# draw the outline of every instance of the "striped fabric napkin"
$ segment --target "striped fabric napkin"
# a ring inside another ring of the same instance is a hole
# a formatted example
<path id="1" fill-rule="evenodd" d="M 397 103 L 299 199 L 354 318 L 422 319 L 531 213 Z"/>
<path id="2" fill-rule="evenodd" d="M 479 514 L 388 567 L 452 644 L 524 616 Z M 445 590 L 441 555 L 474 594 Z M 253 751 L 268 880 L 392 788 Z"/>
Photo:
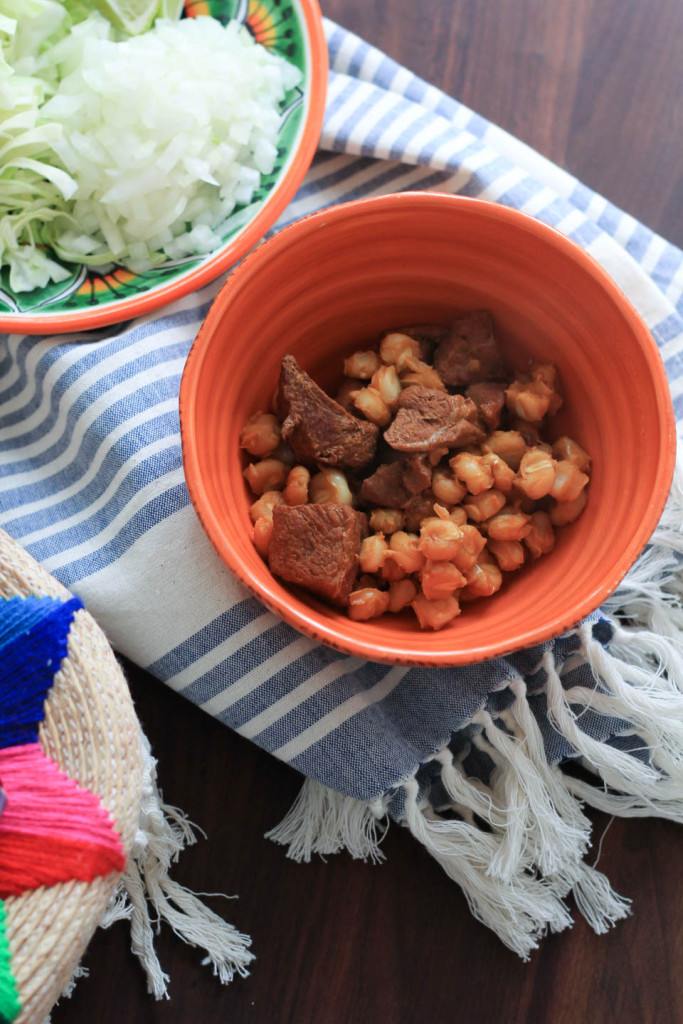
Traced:
<path id="1" fill-rule="evenodd" d="M 683 496 L 680 472 L 652 544 L 607 606 L 571 633 L 539 648 L 470 668 L 425 671 L 368 663 L 323 648 L 278 620 L 232 578 L 207 541 L 188 498 L 182 468 L 177 399 L 185 357 L 221 281 L 147 318 L 93 335 L 38 339 L 16 335 L 0 338 L 0 525 L 82 600 L 103 627 L 115 648 L 208 712 L 307 776 L 297 804 L 271 835 L 299 859 L 347 848 L 356 857 L 380 859 L 379 840 L 389 817 L 406 825 L 463 889 L 473 912 L 525 959 L 544 933 L 572 923 L 564 901 L 569 891 L 597 932 L 625 915 L 628 906 L 583 859 L 591 839 L 583 802 L 618 814 L 683 817 L 683 667 L 680 612 Z M 319 152 L 300 190 L 273 230 L 317 209 L 352 199 L 407 189 L 426 189 L 486 198 L 524 210 L 566 233 L 600 261 L 638 308 L 659 344 L 669 377 L 677 419 L 683 423 L 683 253 L 550 162 L 342 28 L 326 22 L 331 65 L 327 111 Z M 568 758 L 587 771 L 567 771 Z"/>

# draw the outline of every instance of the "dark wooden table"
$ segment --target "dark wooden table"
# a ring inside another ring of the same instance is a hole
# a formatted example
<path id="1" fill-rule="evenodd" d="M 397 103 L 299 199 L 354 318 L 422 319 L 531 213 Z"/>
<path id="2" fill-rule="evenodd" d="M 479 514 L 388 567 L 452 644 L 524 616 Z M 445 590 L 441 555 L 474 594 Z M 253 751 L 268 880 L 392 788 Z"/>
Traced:
<path id="1" fill-rule="evenodd" d="M 603 1024 L 674 1024 L 683 1020 L 683 833 L 669 822 L 614 820 L 603 840 L 600 864 L 618 891 L 633 898 L 633 916 L 606 936 L 596 937 L 580 918 L 572 931 L 546 939 L 529 964 L 523 964 L 469 914 L 463 896 L 411 837 L 394 826 L 384 844 L 387 861 L 381 868 L 354 862 L 346 854 L 307 866 L 295 864 L 263 836 L 287 811 L 301 784 L 298 775 L 234 734 L 130 664 L 124 664 L 140 716 L 159 761 L 165 799 L 184 808 L 209 836 L 182 856 L 174 876 L 197 891 L 239 893 L 239 901 L 210 900 L 234 924 L 252 935 L 256 960 L 251 977 L 223 988 L 201 963 L 201 952 L 186 946 L 164 928 L 158 939 L 158 952 L 171 980 L 171 1002 L 156 1003 L 148 996 L 123 923 L 95 936 L 84 961 L 92 974 L 54 1011 L 53 1024 L 185 1024 L 222 1022 L 264 1024 L 499 1024 Z M 679 0 L 389 0 L 326 0 L 323 12 L 527 142 L 672 241 L 683 246 L 683 6 Z M 609 821 L 595 814 L 595 848 Z"/>

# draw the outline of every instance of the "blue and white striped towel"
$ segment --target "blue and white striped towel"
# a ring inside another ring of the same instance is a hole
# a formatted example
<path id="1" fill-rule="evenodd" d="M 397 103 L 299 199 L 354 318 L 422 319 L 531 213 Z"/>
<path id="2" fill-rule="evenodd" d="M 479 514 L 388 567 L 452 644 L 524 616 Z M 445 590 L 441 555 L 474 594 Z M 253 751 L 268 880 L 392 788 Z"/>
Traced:
<path id="1" fill-rule="evenodd" d="M 0 337 L 0 525 L 83 600 L 116 648 L 211 714 L 301 771 L 308 779 L 294 809 L 272 835 L 300 859 L 346 847 L 356 856 L 379 858 L 377 826 L 388 814 L 404 823 L 464 889 L 473 912 L 525 958 L 545 931 L 571 923 L 563 898 L 570 890 L 597 931 L 626 913 L 626 905 L 583 860 L 590 832 L 582 801 L 617 813 L 683 816 L 683 686 L 676 570 L 683 543 L 679 478 L 653 543 L 604 612 L 554 644 L 467 669 L 424 670 L 365 663 L 321 647 L 272 616 L 230 576 L 201 530 L 183 480 L 177 401 L 183 362 L 221 281 L 147 318 L 96 337 Z M 598 259 L 639 309 L 657 340 L 668 372 L 677 419 L 683 422 L 683 253 L 548 161 L 340 27 L 326 22 L 331 65 L 328 102 L 320 149 L 306 179 L 274 230 L 318 208 L 356 198 L 407 189 L 427 189 L 487 198 L 522 209 L 564 231 Z M 581 758 L 593 773 L 592 782 L 561 769 L 567 757 Z M 628 627 L 610 615 L 618 606 L 628 611 Z"/>

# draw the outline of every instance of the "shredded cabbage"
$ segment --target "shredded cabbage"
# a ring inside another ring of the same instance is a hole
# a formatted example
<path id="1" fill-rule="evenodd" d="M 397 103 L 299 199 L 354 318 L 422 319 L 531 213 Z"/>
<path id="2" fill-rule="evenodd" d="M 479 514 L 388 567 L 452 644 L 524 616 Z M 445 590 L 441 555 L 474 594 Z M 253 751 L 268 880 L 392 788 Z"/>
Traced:
<path id="1" fill-rule="evenodd" d="M 162 19 L 141 36 L 125 38 L 83 0 L 0 0 L 0 268 L 8 267 L 10 288 L 17 293 L 69 278 L 70 272 L 57 260 L 97 267 L 118 263 L 140 272 L 172 259 L 212 252 L 221 244 L 221 236 L 247 218 L 262 174 L 271 172 L 277 155 L 278 104 L 301 77 L 297 69 L 257 44 L 237 22 L 224 26 L 211 17 L 189 18 L 176 23 Z"/>

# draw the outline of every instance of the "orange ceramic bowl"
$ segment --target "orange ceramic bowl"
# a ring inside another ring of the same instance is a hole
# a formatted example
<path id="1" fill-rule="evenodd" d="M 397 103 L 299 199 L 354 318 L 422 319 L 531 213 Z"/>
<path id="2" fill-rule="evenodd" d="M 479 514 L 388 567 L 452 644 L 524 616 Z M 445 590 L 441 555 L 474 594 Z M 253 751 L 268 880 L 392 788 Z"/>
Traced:
<path id="1" fill-rule="evenodd" d="M 410 665 L 450 666 L 476 662 L 544 641 L 574 625 L 610 596 L 647 542 L 662 512 L 672 479 L 675 448 L 674 418 L 665 372 L 654 341 L 636 312 L 603 269 L 565 236 L 530 217 L 500 205 L 442 194 L 402 193 L 342 205 L 317 213 L 283 230 L 243 260 L 217 296 L 189 356 L 180 391 L 181 426 L 186 477 L 192 500 L 205 530 L 225 563 L 270 609 L 304 633 L 335 648 L 371 660 Z M 386 328 L 418 322 L 446 323 L 462 310 L 490 309 L 502 348 L 513 366 L 522 367 L 529 357 L 557 364 L 566 401 L 552 428 L 575 438 L 594 458 L 588 505 L 581 519 L 559 531 L 553 553 L 507 577 L 496 596 L 467 604 L 458 618 L 440 632 L 421 632 L 412 613 L 359 622 L 273 577 L 253 546 L 249 507 L 252 499 L 243 477 L 244 457 L 239 447 L 240 428 L 251 414 L 269 408 L 283 355 L 291 352 L 323 387 L 333 388 L 342 375 L 342 358 L 360 347 L 370 347 Z"/>

